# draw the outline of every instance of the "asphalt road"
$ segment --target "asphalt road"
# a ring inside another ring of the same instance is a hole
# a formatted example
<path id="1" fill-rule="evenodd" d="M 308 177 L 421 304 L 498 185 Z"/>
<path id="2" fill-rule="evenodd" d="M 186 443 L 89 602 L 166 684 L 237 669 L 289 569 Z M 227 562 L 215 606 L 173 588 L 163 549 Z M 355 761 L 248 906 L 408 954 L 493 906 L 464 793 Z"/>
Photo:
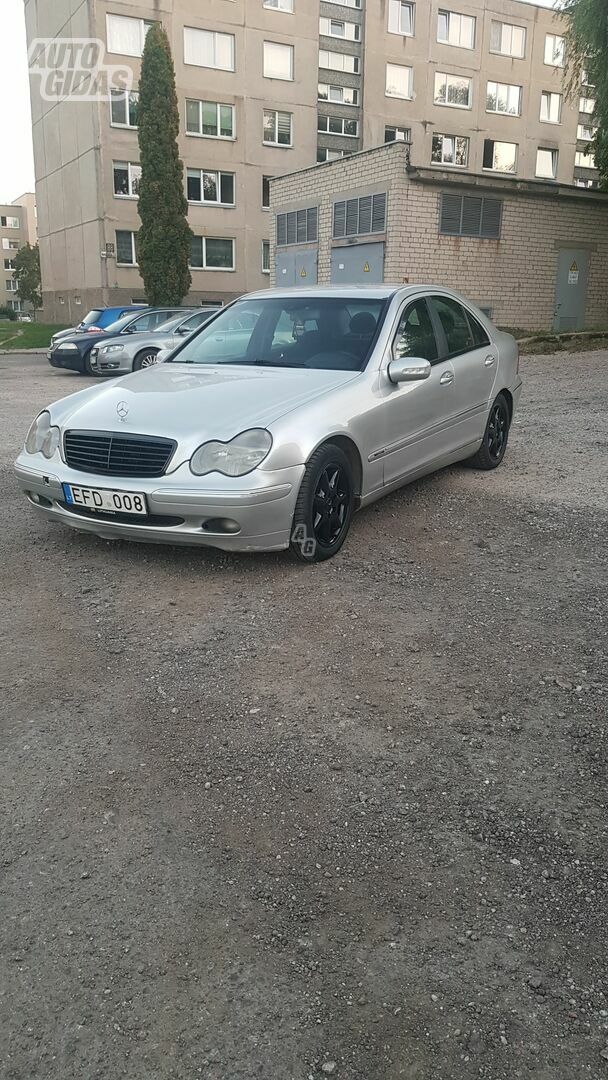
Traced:
<path id="1" fill-rule="evenodd" d="M 10 466 L 32 418 L 46 403 L 86 384 L 31 357 L 0 357 L 0 601 L 2 605 L 0 808 L 0 1076 L 5 1080 L 193 1080 L 307 1080 L 332 1075 L 340 1080 L 597 1080 L 608 1077 L 607 894 L 607 447 L 608 353 L 524 359 L 524 396 L 504 465 L 489 475 L 456 467 L 410 487 L 360 514 L 339 557 L 314 568 L 292 563 L 286 555 L 235 557 L 210 551 L 113 544 L 51 524 L 35 515 L 17 491 Z"/>

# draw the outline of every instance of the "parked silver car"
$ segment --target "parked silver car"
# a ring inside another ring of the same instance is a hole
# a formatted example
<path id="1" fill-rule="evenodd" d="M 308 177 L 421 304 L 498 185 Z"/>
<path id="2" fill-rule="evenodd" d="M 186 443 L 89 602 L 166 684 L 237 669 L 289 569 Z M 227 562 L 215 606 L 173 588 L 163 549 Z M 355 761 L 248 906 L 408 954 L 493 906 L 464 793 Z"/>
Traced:
<path id="1" fill-rule="evenodd" d="M 189 310 L 160 324 L 155 330 L 139 335 L 135 338 L 117 337 L 109 337 L 107 341 L 99 341 L 92 349 L 90 355 L 90 369 L 93 374 L 116 376 L 156 365 L 161 350 L 171 350 L 218 312 L 219 308 L 197 308 Z"/>
<path id="2" fill-rule="evenodd" d="M 208 545 L 234 551 L 292 548 L 297 557 L 311 562 L 335 555 L 346 538 L 354 510 L 427 473 L 462 459 L 483 470 L 494 469 L 503 460 L 512 416 L 521 394 L 517 345 L 510 335 L 497 331 L 480 310 L 454 292 L 438 286 L 268 290 L 234 302 L 180 346 L 163 363 L 111 383 L 90 387 L 51 405 L 34 420 L 16 464 L 17 477 L 31 504 L 51 519 L 107 538 Z"/>

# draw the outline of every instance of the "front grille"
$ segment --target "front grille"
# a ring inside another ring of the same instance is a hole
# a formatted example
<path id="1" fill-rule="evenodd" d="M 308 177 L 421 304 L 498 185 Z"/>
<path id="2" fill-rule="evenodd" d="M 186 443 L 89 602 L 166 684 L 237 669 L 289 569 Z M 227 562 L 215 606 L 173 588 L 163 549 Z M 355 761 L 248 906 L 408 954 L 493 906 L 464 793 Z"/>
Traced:
<path id="1" fill-rule="evenodd" d="M 66 463 L 73 469 L 84 472 L 114 476 L 137 477 L 155 477 L 163 475 L 177 446 L 175 441 L 154 436 L 73 430 L 67 430 L 64 436 L 64 452 Z"/>

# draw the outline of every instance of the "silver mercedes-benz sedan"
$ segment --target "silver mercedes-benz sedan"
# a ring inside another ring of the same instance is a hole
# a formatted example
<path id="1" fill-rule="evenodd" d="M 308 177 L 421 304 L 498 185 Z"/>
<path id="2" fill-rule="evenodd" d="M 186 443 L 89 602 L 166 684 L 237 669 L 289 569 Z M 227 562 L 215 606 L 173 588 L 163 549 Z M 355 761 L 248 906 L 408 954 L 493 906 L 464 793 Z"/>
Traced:
<path id="1" fill-rule="evenodd" d="M 53 520 L 112 539 L 208 545 L 232 551 L 290 549 L 305 561 L 323 560 L 337 553 L 348 534 L 353 512 L 402 485 L 458 460 L 488 471 L 501 464 L 521 390 L 517 345 L 511 336 L 498 331 L 478 308 L 456 293 L 438 286 L 389 286 L 267 290 L 233 302 L 153 368 L 87 388 L 52 404 L 34 420 L 16 464 L 17 477 L 32 506 Z"/>
<path id="2" fill-rule="evenodd" d="M 91 350 L 89 364 L 91 374 L 117 376 L 150 367 L 157 363 L 159 353 L 163 350 L 173 348 L 207 321 L 217 312 L 218 308 L 201 308 L 183 312 L 166 320 L 152 331 L 129 337 L 122 335 L 99 341 Z"/>

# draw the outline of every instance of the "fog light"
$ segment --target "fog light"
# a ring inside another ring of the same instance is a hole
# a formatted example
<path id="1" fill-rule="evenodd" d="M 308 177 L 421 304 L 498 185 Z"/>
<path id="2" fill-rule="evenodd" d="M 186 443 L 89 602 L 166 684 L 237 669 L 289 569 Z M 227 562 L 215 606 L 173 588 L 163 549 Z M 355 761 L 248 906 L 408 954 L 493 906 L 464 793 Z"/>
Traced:
<path id="1" fill-rule="evenodd" d="M 236 520 L 225 518 L 208 519 L 202 523 L 202 530 L 211 533 L 234 534 L 240 532 L 240 525 Z"/>

